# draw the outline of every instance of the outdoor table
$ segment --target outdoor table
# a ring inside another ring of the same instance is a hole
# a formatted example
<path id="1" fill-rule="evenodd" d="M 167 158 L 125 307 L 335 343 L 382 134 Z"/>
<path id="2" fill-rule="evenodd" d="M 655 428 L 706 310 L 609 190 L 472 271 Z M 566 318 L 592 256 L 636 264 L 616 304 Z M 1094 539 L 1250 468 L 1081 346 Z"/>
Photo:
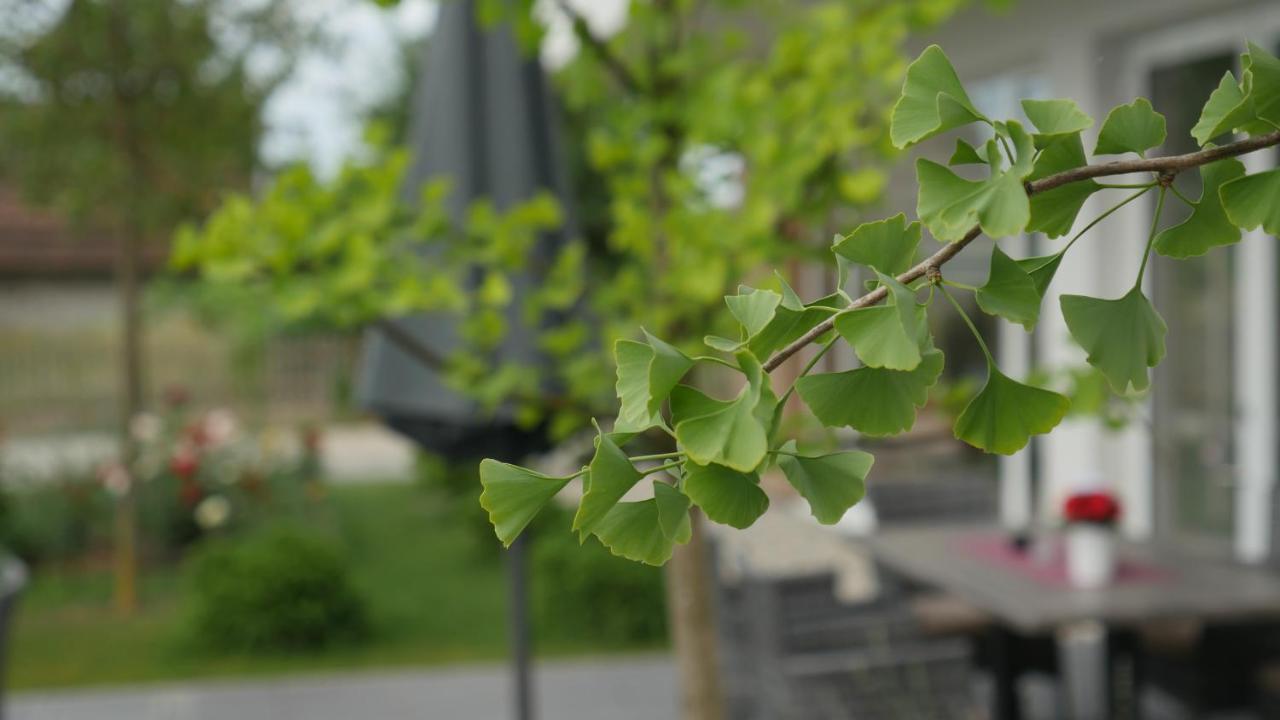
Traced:
<path id="1" fill-rule="evenodd" d="M 1139 659 L 1133 632 L 1142 624 L 1155 620 L 1197 620 L 1203 623 L 1280 616 L 1280 579 L 1263 569 L 1183 556 L 1157 544 L 1120 542 L 1117 577 L 1109 587 L 1090 590 L 1073 589 L 1067 581 L 1060 548 L 1048 562 L 1011 546 L 1008 531 L 991 526 L 930 525 L 881 530 L 869 540 L 874 554 L 884 566 L 916 582 L 950 592 L 988 615 L 992 623 L 992 668 L 995 684 L 993 718 L 1018 718 L 1014 645 L 1019 637 L 1052 637 L 1060 644 L 1068 640 L 1071 629 L 1092 624 L 1106 629 L 1108 645 L 1106 676 L 1109 690 L 1117 689 L 1114 665 L 1120 656 L 1129 662 L 1127 681 L 1134 701 L 1130 712 L 1136 715 Z"/>

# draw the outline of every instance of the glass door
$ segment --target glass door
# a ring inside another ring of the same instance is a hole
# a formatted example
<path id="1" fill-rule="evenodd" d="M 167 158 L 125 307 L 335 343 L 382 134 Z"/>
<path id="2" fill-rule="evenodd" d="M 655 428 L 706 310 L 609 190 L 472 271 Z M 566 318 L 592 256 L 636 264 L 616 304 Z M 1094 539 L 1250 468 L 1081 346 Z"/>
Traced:
<path id="1" fill-rule="evenodd" d="M 1236 247 L 1218 248 L 1203 257 L 1177 261 L 1156 255 L 1150 260 L 1155 303 L 1168 326 L 1166 359 L 1155 370 L 1155 385 L 1152 393 L 1154 474 L 1158 537 L 1196 553 L 1229 556 L 1234 525 L 1235 459 L 1233 455 L 1235 426 L 1233 368 L 1235 342 L 1233 275 Z M 1167 140 L 1160 154 L 1180 154 L 1198 149 L 1190 134 L 1204 102 L 1227 69 L 1235 70 L 1235 56 L 1224 54 L 1159 66 L 1150 73 L 1151 102 L 1167 119 Z M 1163 227 L 1183 221 L 1190 212 L 1172 193 L 1166 200 Z M 1199 173 L 1189 172 L 1177 176 L 1176 187 L 1192 199 L 1201 196 Z"/>

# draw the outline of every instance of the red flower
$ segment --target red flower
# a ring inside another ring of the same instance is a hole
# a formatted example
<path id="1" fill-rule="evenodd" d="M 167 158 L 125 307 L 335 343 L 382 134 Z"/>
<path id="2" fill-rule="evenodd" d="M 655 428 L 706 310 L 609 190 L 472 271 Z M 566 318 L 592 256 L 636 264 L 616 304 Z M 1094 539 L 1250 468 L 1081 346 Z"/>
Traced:
<path id="1" fill-rule="evenodd" d="M 189 480 L 199 471 L 199 461 L 196 453 L 188 450 L 180 450 L 172 456 L 170 463 L 170 471 L 178 477 L 184 480 Z"/>
<path id="2" fill-rule="evenodd" d="M 1107 492 L 1101 491 L 1077 493 L 1068 497 L 1065 503 L 1063 512 L 1065 519 L 1069 522 L 1088 522 L 1104 524 L 1112 524 L 1119 518 L 1121 511 L 1120 505 L 1114 496 Z"/>

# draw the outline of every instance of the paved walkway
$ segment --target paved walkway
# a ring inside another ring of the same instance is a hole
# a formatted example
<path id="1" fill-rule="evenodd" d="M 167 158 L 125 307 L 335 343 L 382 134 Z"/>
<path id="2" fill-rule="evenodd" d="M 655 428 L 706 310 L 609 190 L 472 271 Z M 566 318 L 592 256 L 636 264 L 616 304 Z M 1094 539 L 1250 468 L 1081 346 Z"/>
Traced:
<path id="1" fill-rule="evenodd" d="M 509 676 L 504 665 L 372 674 L 353 674 L 246 682 L 216 682 L 171 686 L 15 695 L 9 705 L 8 720 L 504 720 L 513 717 Z M 543 663 L 534 674 L 538 720 L 674 720 L 677 712 L 676 676 L 670 660 L 662 657 Z"/>

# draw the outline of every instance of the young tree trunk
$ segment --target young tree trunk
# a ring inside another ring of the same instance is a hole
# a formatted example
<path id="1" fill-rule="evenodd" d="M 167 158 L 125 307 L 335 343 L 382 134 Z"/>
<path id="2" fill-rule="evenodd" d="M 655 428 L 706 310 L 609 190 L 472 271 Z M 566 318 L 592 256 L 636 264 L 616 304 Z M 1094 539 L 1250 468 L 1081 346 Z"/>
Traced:
<path id="1" fill-rule="evenodd" d="M 677 669 L 681 688 L 681 717 L 685 720 L 724 720 L 725 712 L 719 672 L 717 636 L 712 589 L 711 565 L 701 513 L 694 507 L 691 511 L 692 537 L 686 545 L 678 545 L 667 565 L 667 584 L 669 624 L 672 630 Z"/>
<path id="2" fill-rule="evenodd" d="M 140 238 L 137 232 L 125 231 L 118 242 L 116 261 L 116 278 L 120 324 L 120 352 L 119 445 L 120 461 L 128 471 L 130 480 L 124 493 L 118 498 L 114 526 L 114 604 L 119 613 L 130 614 L 136 610 L 138 603 L 137 582 L 138 564 L 136 492 L 133 474 L 136 448 L 130 429 L 133 418 L 143 409 L 142 330 L 140 312 Z"/>

